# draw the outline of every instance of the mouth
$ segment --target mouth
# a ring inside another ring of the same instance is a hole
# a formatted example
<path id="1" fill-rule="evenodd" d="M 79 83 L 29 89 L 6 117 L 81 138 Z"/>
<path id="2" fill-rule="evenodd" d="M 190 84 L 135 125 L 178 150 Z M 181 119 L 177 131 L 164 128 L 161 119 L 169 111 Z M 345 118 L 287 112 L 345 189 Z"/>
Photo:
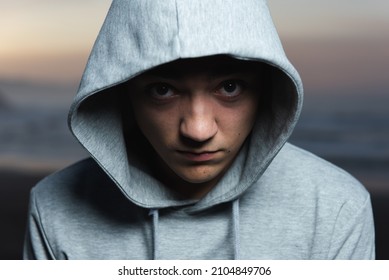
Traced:
<path id="1" fill-rule="evenodd" d="M 193 162 L 203 162 L 210 161 L 216 158 L 219 151 L 202 151 L 198 152 L 186 151 L 178 151 L 178 153 L 186 159 Z"/>

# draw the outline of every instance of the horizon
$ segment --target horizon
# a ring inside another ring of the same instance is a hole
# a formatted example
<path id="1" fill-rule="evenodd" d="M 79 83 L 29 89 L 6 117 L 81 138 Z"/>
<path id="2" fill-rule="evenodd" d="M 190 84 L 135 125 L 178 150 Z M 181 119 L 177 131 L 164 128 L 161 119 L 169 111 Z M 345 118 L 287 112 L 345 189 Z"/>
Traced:
<path id="1" fill-rule="evenodd" d="M 301 147 L 338 164 L 358 177 L 377 190 L 382 189 L 388 180 L 389 133 L 387 105 L 389 101 L 389 47 L 389 19 L 382 19 L 383 9 L 376 15 L 372 11 L 389 5 L 379 0 L 372 1 L 382 6 L 373 6 L 361 15 L 363 4 L 358 1 L 358 9 L 350 12 L 342 18 L 346 6 L 344 2 L 334 4 L 334 0 L 321 5 L 314 1 L 300 9 L 300 4 L 309 0 L 300 0 L 284 3 L 280 0 L 272 0 L 271 5 L 273 18 L 288 56 L 302 77 L 305 90 L 304 105 L 300 120 L 290 140 Z M 45 0 L 36 0 L 32 3 L 25 0 L 3 0 L 0 5 L 0 24 L 24 19 L 16 29 L 24 32 L 18 32 L 7 29 L 8 35 L 4 37 L 4 29 L 0 30 L 0 38 L 5 39 L 0 46 L 0 170 L 14 170 L 33 173 L 53 171 L 64 167 L 88 155 L 71 135 L 66 123 L 68 109 L 74 97 L 91 48 L 106 14 L 110 0 L 103 0 L 92 6 L 92 0 L 62 2 Z M 23 38 L 25 33 L 35 34 L 37 38 L 32 47 L 29 43 L 30 37 Z M 79 7 L 77 16 L 70 17 L 72 8 Z M 64 37 L 57 43 L 52 30 Z M 30 20 L 39 17 L 48 27 Z M 62 48 L 55 47 L 66 39 L 71 40 Z M 4 51 L 7 46 L 13 50 L 13 55 Z M 74 35 L 71 29 L 80 24 Z M 50 12 L 54 13 L 49 18 L 43 15 Z M 79 16 L 88 12 L 89 18 Z M 348 24 L 338 27 L 342 20 Z M 42 10 L 42 3 L 50 3 Z M 18 42 L 19 49 L 11 47 Z M 72 21 L 71 26 L 65 26 L 68 21 Z M 371 20 L 371 24 L 360 27 Z M 23 4 L 23 11 L 19 14 L 20 8 Z M 306 12 L 315 7 L 312 13 Z M 36 9 L 29 9 L 32 4 Z M 333 10 L 334 5 L 340 9 Z M 2 16 L 7 12 L 7 17 Z"/>
<path id="2" fill-rule="evenodd" d="M 389 1 L 373 0 L 369 2 L 350 0 L 339 2 L 332 0 L 322 3 L 305 0 L 297 0 L 292 3 L 279 0 L 270 0 L 269 4 L 272 16 L 279 33 L 288 57 L 300 73 L 306 88 L 311 91 L 359 88 L 380 87 L 385 91 L 389 86 L 387 71 L 389 67 L 389 19 L 386 14 L 389 7 Z M 63 2 L 44 0 L 37 0 L 33 2 L 26 0 L 4 0 L 0 6 L 0 24 L 8 27 L 1 30 L 2 43 L 0 47 L 0 81 L 28 81 L 38 83 L 70 85 L 78 85 L 90 51 L 112 0 L 85 0 L 81 2 L 74 0 Z"/>

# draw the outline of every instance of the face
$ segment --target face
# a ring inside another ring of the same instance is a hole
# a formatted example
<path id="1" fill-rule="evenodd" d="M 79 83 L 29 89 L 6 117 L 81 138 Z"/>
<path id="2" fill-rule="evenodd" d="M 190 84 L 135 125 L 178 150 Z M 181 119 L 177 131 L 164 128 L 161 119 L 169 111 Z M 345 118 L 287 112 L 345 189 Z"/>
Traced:
<path id="1" fill-rule="evenodd" d="M 156 160 L 160 173 L 159 177 L 169 176 L 196 186 L 209 185 L 214 186 L 232 163 L 252 129 L 256 116 L 261 85 L 258 81 L 259 70 L 252 67 L 247 67 L 244 62 L 225 57 L 204 58 L 181 60 L 164 65 L 143 74 L 131 81 L 130 88 L 130 99 L 137 123 L 143 134 L 148 140 L 158 156 Z"/>

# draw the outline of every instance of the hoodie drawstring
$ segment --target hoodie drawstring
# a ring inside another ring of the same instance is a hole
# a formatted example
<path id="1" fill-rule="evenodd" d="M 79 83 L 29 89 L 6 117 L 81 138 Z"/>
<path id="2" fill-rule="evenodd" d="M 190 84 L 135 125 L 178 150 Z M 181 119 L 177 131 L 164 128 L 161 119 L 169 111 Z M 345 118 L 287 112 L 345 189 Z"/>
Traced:
<path id="1" fill-rule="evenodd" d="M 159 214 L 158 209 L 151 209 L 149 213 L 149 215 L 151 215 L 153 219 L 153 256 L 153 260 L 157 260 L 159 256 L 158 257 L 159 251 L 158 252 L 159 239 L 158 228 L 159 218 Z"/>
<path id="2" fill-rule="evenodd" d="M 240 233 L 239 235 L 240 228 L 239 199 L 237 199 L 232 202 L 232 235 L 234 247 L 234 260 L 240 259 Z M 158 230 L 159 220 L 159 213 L 158 209 L 151 209 L 149 214 L 153 219 L 153 260 L 157 260 L 159 256 L 159 252 L 158 248 L 159 242 L 159 234 Z"/>
<path id="3" fill-rule="evenodd" d="M 232 228 L 234 247 L 234 260 L 236 260 L 240 259 L 240 235 L 239 230 L 240 232 L 240 222 L 239 217 L 240 219 L 239 208 L 239 199 L 237 199 L 232 202 Z"/>

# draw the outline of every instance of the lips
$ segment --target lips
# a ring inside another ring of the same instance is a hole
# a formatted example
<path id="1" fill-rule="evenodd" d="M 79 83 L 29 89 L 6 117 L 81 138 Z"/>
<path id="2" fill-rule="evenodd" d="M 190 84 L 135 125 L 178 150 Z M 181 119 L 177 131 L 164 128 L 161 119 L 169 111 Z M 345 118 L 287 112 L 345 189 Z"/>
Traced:
<path id="1" fill-rule="evenodd" d="M 210 161 L 216 158 L 218 151 L 207 151 L 197 152 L 183 151 L 179 151 L 180 156 L 181 155 L 188 160 L 195 162 L 203 162 Z"/>

